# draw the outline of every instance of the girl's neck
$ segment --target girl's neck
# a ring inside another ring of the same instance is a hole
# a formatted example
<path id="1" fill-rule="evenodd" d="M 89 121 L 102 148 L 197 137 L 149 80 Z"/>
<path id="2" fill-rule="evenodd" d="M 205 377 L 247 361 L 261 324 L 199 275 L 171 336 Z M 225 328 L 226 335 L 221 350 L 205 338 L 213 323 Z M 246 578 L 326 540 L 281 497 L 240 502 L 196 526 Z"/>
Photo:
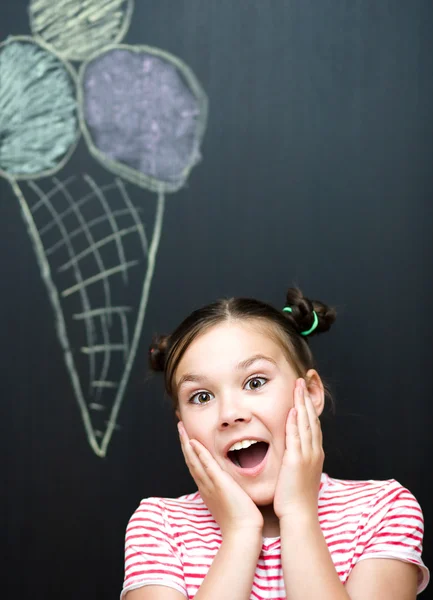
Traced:
<path id="1" fill-rule="evenodd" d="M 263 537 L 270 538 L 275 537 L 279 537 L 280 533 L 279 520 L 274 511 L 272 504 L 267 506 L 260 506 L 258 507 L 263 516 L 264 521 L 263 532 Z"/>

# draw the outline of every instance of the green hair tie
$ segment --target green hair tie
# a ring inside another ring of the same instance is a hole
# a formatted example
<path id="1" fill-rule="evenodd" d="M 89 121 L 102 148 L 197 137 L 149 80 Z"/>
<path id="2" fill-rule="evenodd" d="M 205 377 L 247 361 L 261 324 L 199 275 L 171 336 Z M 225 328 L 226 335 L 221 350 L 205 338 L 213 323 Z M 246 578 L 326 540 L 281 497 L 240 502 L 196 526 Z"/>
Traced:
<path id="1" fill-rule="evenodd" d="M 317 313 L 313 310 L 314 321 L 312 326 L 308 330 L 301 332 L 302 337 L 303 336 L 307 336 L 313 332 L 317 327 L 319 322 L 318 318 Z M 282 312 L 286 312 L 293 313 L 293 311 L 291 307 L 284 307 Z"/>

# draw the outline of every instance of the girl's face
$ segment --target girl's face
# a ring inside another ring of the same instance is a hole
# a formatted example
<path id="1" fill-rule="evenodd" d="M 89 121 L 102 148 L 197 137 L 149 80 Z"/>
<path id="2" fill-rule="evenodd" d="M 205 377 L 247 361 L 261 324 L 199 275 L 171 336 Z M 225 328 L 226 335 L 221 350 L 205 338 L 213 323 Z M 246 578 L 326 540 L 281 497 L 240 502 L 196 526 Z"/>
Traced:
<path id="1" fill-rule="evenodd" d="M 293 404 L 295 382 L 298 377 L 287 360 L 282 348 L 266 331 L 263 326 L 253 322 L 232 321 L 217 325 L 195 339 L 182 357 L 175 374 L 175 384 L 178 394 L 178 407 L 177 416 L 181 420 L 190 439 L 196 439 L 206 447 L 221 467 L 231 475 L 249 495 L 258 506 L 264 506 L 272 503 L 285 448 L 285 429 L 288 413 Z M 310 383 L 309 390 L 318 415 L 322 412 L 324 399 L 323 386 L 316 371 L 311 370 L 306 374 Z M 253 444 L 247 449 L 229 451 L 234 443 L 247 440 L 256 440 L 262 443 Z"/>

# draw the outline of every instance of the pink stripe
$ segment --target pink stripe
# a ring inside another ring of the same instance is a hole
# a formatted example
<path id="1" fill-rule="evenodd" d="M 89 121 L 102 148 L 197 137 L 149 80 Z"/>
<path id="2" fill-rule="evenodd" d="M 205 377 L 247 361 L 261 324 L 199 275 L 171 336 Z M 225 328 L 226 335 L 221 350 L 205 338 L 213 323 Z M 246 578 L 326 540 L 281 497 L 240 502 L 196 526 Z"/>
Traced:
<path id="1" fill-rule="evenodd" d="M 321 494 L 318 510 L 319 522 L 340 579 L 345 582 L 351 569 L 358 559 L 389 554 L 416 563 L 416 555 L 421 556 L 423 536 L 423 514 L 415 497 L 395 480 L 357 482 L 334 480 L 326 476 L 325 487 Z M 154 577 L 163 581 L 177 581 L 192 599 L 199 588 L 221 544 L 221 532 L 197 492 L 179 499 L 165 499 L 153 498 L 142 501 L 128 523 L 125 538 L 125 582 Z M 275 542 L 275 550 L 270 554 L 262 554 L 257 564 L 251 597 L 260 600 L 271 590 L 276 594 L 276 600 L 284 593 L 279 544 Z"/>

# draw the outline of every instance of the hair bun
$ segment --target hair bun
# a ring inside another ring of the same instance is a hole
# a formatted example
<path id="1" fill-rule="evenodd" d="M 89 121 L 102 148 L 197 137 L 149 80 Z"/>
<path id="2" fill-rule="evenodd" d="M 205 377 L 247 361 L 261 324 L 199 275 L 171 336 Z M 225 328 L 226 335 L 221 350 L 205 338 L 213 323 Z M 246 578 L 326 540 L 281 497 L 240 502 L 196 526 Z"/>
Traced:
<path id="1" fill-rule="evenodd" d="M 169 336 L 165 335 L 155 335 L 149 348 L 148 354 L 149 358 L 149 364 L 151 369 L 156 372 L 163 372 L 165 368 L 166 356 L 167 347 L 168 347 Z"/>
<path id="2" fill-rule="evenodd" d="M 305 337 L 310 337 L 328 331 L 336 319 L 336 310 L 317 300 L 310 300 L 303 295 L 300 289 L 296 288 L 289 288 L 286 297 L 286 306 L 291 308 L 292 312 L 285 314 L 292 322 L 299 335 L 306 331 L 310 330 L 314 323 L 314 311 L 317 315 L 318 323 L 316 327 Z"/>

